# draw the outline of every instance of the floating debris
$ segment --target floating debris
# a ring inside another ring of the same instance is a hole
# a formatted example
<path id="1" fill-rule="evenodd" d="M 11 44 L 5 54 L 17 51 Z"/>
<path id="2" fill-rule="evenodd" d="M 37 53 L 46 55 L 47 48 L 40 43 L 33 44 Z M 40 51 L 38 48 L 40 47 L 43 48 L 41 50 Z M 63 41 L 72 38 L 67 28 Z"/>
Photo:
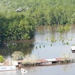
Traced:
<path id="1" fill-rule="evenodd" d="M 22 68 L 21 69 L 21 73 L 27 73 L 27 70 L 26 70 Z"/>

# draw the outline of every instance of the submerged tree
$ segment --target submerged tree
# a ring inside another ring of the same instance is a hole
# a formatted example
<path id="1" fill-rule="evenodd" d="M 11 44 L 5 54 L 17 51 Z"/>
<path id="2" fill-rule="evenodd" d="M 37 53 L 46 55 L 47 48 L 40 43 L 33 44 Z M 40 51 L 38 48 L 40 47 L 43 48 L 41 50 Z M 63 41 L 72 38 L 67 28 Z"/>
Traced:
<path id="1" fill-rule="evenodd" d="M 24 56 L 22 52 L 18 51 L 14 51 L 16 52 L 13 52 L 12 57 L 12 59 L 17 60 L 22 60 Z"/>

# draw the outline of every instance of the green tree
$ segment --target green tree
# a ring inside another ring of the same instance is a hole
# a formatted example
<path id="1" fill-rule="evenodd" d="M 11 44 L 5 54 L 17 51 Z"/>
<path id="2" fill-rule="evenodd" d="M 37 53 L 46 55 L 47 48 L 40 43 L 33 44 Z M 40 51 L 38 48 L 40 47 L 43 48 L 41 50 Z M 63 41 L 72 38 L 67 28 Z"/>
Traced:
<path id="1" fill-rule="evenodd" d="M 6 17 L 1 14 L 0 15 L 0 44 L 3 44 L 4 41 L 7 40 L 8 34 L 8 22 L 6 18 Z"/>
<path id="2" fill-rule="evenodd" d="M 5 59 L 4 58 L 1 54 L 0 56 L 0 63 L 4 62 Z"/>

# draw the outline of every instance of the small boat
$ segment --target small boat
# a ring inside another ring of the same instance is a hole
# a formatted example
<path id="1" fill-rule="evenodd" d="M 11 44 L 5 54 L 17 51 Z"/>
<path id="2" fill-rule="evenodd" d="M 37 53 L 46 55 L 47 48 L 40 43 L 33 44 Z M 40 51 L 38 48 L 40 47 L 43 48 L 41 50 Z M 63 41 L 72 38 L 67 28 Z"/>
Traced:
<path id="1" fill-rule="evenodd" d="M 75 50 L 75 46 L 71 46 L 71 49 L 74 50 Z"/>
<path id="2" fill-rule="evenodd" d="M 75 52 L 75 46 L 71 46 L 72 53 L 73 52 Z"/>
<path id="3" fill-rule="evenodd" d="M 16 70 L 16 66 L 0 66 L 0 71 L 11 71 Z"/>
<path id="4" fill-rule="evenodd" d="M 21 69 L 21 73 L 27 73 L 27 70 L 26 70 L 22 68 Z"/>

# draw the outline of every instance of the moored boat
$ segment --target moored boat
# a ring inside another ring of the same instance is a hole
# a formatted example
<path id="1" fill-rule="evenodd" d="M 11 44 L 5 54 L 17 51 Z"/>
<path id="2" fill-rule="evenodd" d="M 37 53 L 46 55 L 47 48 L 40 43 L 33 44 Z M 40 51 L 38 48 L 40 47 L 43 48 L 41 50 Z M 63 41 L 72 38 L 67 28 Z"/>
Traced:
<path id="1" fill-rule="evenodd" d="M 0 66 L 0 71 L 12 71 L 16 70 L 16 66 Z"/>
<path id="2" fill-rule="evenodd" d="M 75 52 L 75 46 L 71 46 L 72 53 L 73 52 Z"/>
<path id="3" fill-rule="evenodd" d="M 75 46 L 71 46 L 71 49 L 74 50 L 75 50 Z"/>

